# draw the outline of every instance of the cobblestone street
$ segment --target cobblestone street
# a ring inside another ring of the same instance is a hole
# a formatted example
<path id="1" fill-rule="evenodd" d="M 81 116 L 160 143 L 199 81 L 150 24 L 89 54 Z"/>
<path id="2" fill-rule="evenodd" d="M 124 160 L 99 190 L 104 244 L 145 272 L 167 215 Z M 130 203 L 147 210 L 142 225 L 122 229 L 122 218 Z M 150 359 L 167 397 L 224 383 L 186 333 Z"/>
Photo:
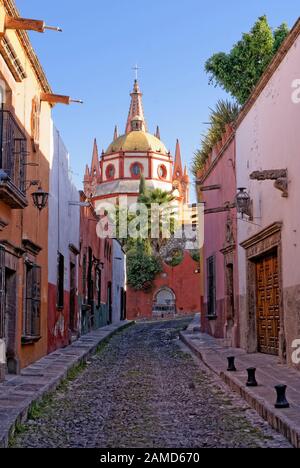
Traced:
<path id="1" fill-rule="evenodd" d="M 212 374 L 192 357 L 179 341 L 177 333 L 189 323 L 187 319 L 137 324 L 114 336 L 87 365 L 80 373 L 74 375 L 71 381 L 62 385 L 56 393 L 43 404 L 33 409 L 30 420 L 25 426 L 19 427 L 18 433 L 11 443 L 12 447 L 38 447 L 143 448 L 256 447 L 289 447 L 288 442 L 269 428 L 247 405 L 227 389 L 216 376 Z"/>

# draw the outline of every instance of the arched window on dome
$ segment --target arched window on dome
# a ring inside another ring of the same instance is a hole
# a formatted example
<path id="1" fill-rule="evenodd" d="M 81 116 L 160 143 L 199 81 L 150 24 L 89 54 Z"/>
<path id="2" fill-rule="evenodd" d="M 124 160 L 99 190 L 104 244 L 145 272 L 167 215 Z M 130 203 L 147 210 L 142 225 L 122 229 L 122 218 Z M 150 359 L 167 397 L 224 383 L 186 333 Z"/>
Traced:
<path id="1" fill-rule="evenodd" d="M 107 167 L 106 172 L 106 176 L 108 180 L 110 180 L 114 179 L 115 175 L 115 166 L 111 164 Z"/>
<path id="2" fill-rule="evenodd" d="M 168 172 L 166 166 L 162 164 L 158 167 L 158 174 L 159 178 L 164 180 L 167 179 Z"/>
<path id="3" fill-rule="evenodd" d="M 130 170 L 133 178 L 140 178 L 143 173 L 143 165 L 137 162 L 133 164 L 132 165 Z"/>

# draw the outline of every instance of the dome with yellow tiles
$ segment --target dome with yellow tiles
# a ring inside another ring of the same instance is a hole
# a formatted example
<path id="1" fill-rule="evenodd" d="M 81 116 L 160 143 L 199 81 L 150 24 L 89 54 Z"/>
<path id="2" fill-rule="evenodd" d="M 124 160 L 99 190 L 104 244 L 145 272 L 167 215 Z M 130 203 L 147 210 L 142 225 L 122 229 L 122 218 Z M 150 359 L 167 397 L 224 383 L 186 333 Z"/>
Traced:
<path id="1" fill-rule="evenodd" d="M 114 141 L 109 147 L 106 152 L 106 154 L 115 153 L 122 151 L 127 152 L 135 151 L 139 151 L 143 152 L 152 151 L 157 153 L 168 154 L 168 152 L 164 144 L 158 138 L 151 134 L 146 132 L 140 131 L 133 131 L 121 136 Z"/>

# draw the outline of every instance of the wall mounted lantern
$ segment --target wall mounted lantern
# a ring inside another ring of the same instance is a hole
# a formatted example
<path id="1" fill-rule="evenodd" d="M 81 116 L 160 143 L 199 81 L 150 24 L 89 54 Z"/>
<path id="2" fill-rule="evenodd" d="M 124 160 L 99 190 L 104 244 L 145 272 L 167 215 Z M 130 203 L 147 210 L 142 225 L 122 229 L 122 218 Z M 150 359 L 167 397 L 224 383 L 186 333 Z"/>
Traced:
<path id="1" fill-rule="evenodd" d="M 236 196 L 236 205 L 238 213 L 242 214 L 242 220 L 246 214 L 251 220 L 253 218 L 252 211 L 252 202 L 251 198 L 249 194 L 246 190 L 246 188 L 238 188 L 238 192 Z"/>
<path id="2" fill-rule="evenodd" d="M 47 206 L 49 195 L 49 193 L 43 190 L 41 186 L 40 185 L 37 191 L 32 193 L 33 202 L 36 207 L 39 211 L 42 211 Z"/>

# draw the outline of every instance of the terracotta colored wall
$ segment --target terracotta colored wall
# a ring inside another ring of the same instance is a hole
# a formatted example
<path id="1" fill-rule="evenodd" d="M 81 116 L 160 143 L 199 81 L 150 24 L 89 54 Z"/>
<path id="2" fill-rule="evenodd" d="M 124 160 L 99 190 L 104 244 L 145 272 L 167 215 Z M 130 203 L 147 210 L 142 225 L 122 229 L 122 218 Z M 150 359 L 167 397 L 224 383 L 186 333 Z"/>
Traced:
<path id="1" fill-rule="evenodd" d="M 96 258 L 103 262 L 103 267 L 101 271 L 101 309 L 97 312 L 102 314 L 104 319 L 106 316 L 106 307 L 108 300 L 108 282 L 112 283 L 112 263 L 113 249 L 112 240 L 107 240 L 109 247 L 111 250 L 111 256 L 109 259 L 105 254 L 105 240 L 98 237 L 96 229 L 97 223 L 97 218 L 94 211 L 91 207 L 82 207 L 80 211 L 80 251 L 79 262 L 78 285 L 78 291 L 80 300 L 80 304 L 84 302 L 83 280 L 82 282 L 83 274 L 83 259 L 85 254 L 88 261 L 88 249 L 91 248 L 94 256 Z M 83 192 L 81 192 L 81 201 L 86 202 L 87 200 Z M 97 297 L 96 286 L 94 290 L 95 298 L 95 302 L 97 302 Z M 103 323 L 100 319 L 99 323 Z"/>
<path id="2" fill-rule="evenodd" d="M 48 352 L 50 353 L 56 350 L 56 349 L 64 347 L 70 344 L 70 340 L 71 338 L 69 329 L 70 313 L 69 305 L 70 303 L 70 293 L 65 291 L 64 298 L 64 307 L 62 310 L 58 310 L 56 306 L 57 300 L 57 289 L 56 285 L 49 284 L 48 299 L 49 314 L 48 317 Z"/>
<path id="3" fill-rule="evenodd" d="M 173 290 L 176 297 L 176 308 L 178 314 L 184 314 L 189 315 L 201 312 L 201 300 L 199 280 L 199 275 L 194 272 L 198 268 L 198 264 L 192 259 L 189 253 L 185 253 L 184 260 L 181 265 L 173 268 L 165 264 L 163 274 L 158 275 L 153 285 L 152 291 L 148 293 L 140 291 L 135 291 L 128 287 L 127 290 L 127 318 L 130 320 L 148 318 L 152 318 L 152 308 L 153 300 L 156 294 L 161 288 L 165 286 Z"/>

